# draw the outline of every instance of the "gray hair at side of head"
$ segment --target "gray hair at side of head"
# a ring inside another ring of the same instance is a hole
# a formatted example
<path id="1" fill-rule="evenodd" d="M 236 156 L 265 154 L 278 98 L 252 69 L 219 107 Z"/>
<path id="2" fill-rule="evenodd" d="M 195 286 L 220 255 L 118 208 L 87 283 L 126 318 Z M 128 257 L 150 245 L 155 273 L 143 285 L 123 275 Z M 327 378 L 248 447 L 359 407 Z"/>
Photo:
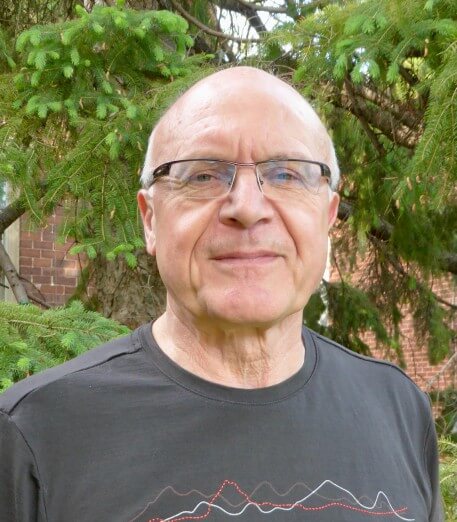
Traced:
<path id="1" fill-rule="evenodd" d="M 340 171 L 333 142 L 329 136 L 330 159 L 329 164 L 331 175 L 329 187 L 332 191 L 337 191 L 339 186 L 340 178 Z"/>
<path id="2" fill-rule="evenodd" d="M 152 175 L 153 171 L 152 166 L 152 155 L 153 143 L 157 126 L 153 128 L 153 129 L 149 137 L 147 151 L 146 150 L 145 160 L 140 178 L 141 187 L 145 188 L 150 186 L 152 181 Z"/>

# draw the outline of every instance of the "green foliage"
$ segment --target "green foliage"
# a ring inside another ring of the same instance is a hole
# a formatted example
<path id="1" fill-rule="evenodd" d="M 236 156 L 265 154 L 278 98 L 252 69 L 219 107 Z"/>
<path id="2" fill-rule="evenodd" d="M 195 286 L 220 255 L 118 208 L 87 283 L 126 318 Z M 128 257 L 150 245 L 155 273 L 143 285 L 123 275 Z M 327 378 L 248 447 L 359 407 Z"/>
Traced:
<path id="1" fill-rule="evenodd" d="M 445 326 L 450 323 L 451 318 L 447 316 L 446 312 L 437 302 L 431 290 L 422 292 L 414 314 L 415 324 L 417 331 L 423 335 L 428 340 L 429 359 L 432 363 L 436 363 L 442 360 L 448 353 L 448 347 L 451 343 L 455 334 L 453 330 Z"/>
<path id="2" fill-rule="evenodd" d="M 341 225 L 335 249 L 345 283 L 336 288 L 328 320 L 342 329 L 339 339 L 355 350 L 367 351 L 362 328 L 373 331 L 377 342 L 401 355 L 400 323 L 404 309 L 410 309 L 414 316 L 418 341 L 428 342 L 430 361 L 437 362 L 448 354 L 454 337 L 449 327 L 456 311 L 440 302 L 430 290 L 433 278 L 442 274 L 439 261 L 444 253 L 457 253 L 456 162 L 456 133 L 455 101 L 457 70 L 455 1 L 445 0 L 355 0 L 320 2 L 321 8 L 287 2 L 285 15 L 275 18 L 280 29 L 265 36 L 265 45 L 259 49 L 240 44 L 238 52 L 250 57 L 246 61 L 279 72 L 285 71 L 319 111 L 332 131 L 343 176 L 342 197 L 352 208 L 352 216 Z M 169 11 L 135 11 L 118 4 L 106 7 L 96 6 L 90 13 L 78 6 L 75 19 L 47 25 L 33 25 L 30 20 L 43 21 L 38 12 L 26 17 L 30 29 L 18 35 L 14 49 L 6 35 L 0 35 L 0 171 L 26 203 L 32 218 L 39 226 L 58 203 L 63 202 L 66 212 L 60 238 L 74 240 L 73 253 L 84 253 L 90 260 L 102 252 L 110 261 L 121 255 L 130 267 L 136 267 L 136 252 L 144 247 L 135 197 L 149 131 L 166 108 L 185 88 L 210 71 L 189 37 L 186 21 Z M 226 41 L 206 36 L 194 28 L 189 30 L 207 43 L 197 48 L 215 49 L 229 60 L 235 51 Z M 206 0 L 188 3 L 189 13 L 213 28 L 215 19 Z M 47 0 L 41 4 L 51 20 L 64 20 L 63 3 Z M 318 296 L 311 300 L 319 306 L 306 312 L 317 326 L 321 307 L 328 303 Z M 359 281 L 350 278 L 359 261 L 364 261 L 369 277 Z M 371 233 L 385 223 L 390 224 L 388 238 Z M 73 12 L 74 0 L 66 0 L 65 13 Z M 13 72 L 6 55 L 18 64 Z"/>
<path id="3" fill-rule="evenodd" d="M 20 34 L 16 42 L 16 49 L 23 56 L 26 66 L 16 81 L 29 114 L 37 114 L 41 107 L 48 108 L 53 99 L 62 102 L 61 110 L 72 120 L 77 120 L 79 115 L 86 115 L 98 106 L 103 105 L 107 108 L 103 117 L 125 109 L 125 103 L 129 101 L 126 85 L 145 86 L 144 75 L 169 78 L 183 74 L 183 60 L 186 47 L 193 43 L 186 33 L 187 21 L 167 11 L 154 11 L 142 12 L 112 7 L 102 7 L 96 6 L 89 15 L 83 8 L 78 10 L 79 18 L 64 23 L 33 28 Z M 31 85 L 33 72 L 41 72 L 35 85 Z"/>
<path id="4" fill-rule="evenodd" d="M 424 207 L 423 212 L 443 210 L 447 204 L 455 204 L 454 188 L 456 177 L 455 147 L 456 133 L 455 105 L 457 60 L 456 46 L 457 24 L 455 9 L 447 2 L 437 2 L 432 12 L 426 11 L 422 0 L 384 0 L 378 1 L 370 0 L 362 2 L 356 1 L 332 4 L 271 37 L 276 41 L 292 44 L 298 67 L 294 80 L 316 86 L 325 80 L 340 87 L 350 78 L 355 83 L 373 89 L 399 105 L 406 101 L 403 111 L 417 112 L 418 128 L 424 117 L 423 134 L 415 149 L 413 158 L 394 154 L 377 163 L 377 189 L 395 172 L 395 177 L 384 191 L 398 200 L 401 206 L 395 213 L 410 212 L 413 205 Z M 318 104 L 325 105 L 333 91 L 320 92 L 313 90 L 313 96 Z M 347 124 L 341 125 L 332 120 L 336 137 L 347 134 Z M 372 201 L 379 215 L 385 214 L 387 201 L 383 198 L 379 203 Z M 414 85 L 408 84 L 399 71 L 408 71 L 415 80 Z M 365 138 L 358 149 L 368 156 L 370 143 Z M 415 233 L 405 246 L 407 252 L 417 238 Z M 419 200 L 427 187 L 427 201 Z M 423 111 L 424 96 L 428 103 L 424 116 Z M 359 163 L 357 156 L 352 163 Z M 370 181 L 375 182 L 374 176 L 370 176 Z M 388 112 L 388 106 L 381 107 Z M 410 182 L 405 182 L 408 175 Z"/>
<path id="5" fill-rule="evenodd" d="M 435 391 L 430 394 L 432 401 L 438 406 L 440 413 L 436 423 L 437 431 L 440 436 L 445 437 L 457 443 L 457 389 L 449 388 L 445 390 Z"/>
<path id="6" fill-rule="evenodd" d="M 108 7 L 95 6 L 90 13 L 78 7 L 76 18 L 65 22 L 34 27 L 20 34 L 15 42 L 20 73 L 0 75 L 0 111 L 6 123 L 0 127 L 0 169 L 12 186 L 26 202 L 33 220 L 39 227 L 58 203 L 65 201 L 66 215 L 60 232 L 63 240 L 73 238 L 77 246 L 91 258 L 100 253 L 115 252 L 118 245 L 128 245 L 125 256 L 130 266 L 135 266 L 134 251 L 143 246 L 135 195 L 139 187 L 138 178 L 151 128 L 174 97 L 205 72 L 201 65 L 206 57 L 187 57 L 187 49 L 193 42 L 187 33 L 188 23 L 179 16 L 167 11 L 136 11 L 118 6 Z"/>
<path id="7" fill-rule="evenodd" d="M 449 329 L 455 310 L 438 301 L 430 289 L 432 278 L 443 275 L 440 259 L 444 253 L 457 253 L 457 162 L 457 103 L 457 24 L 455 3 L 450 1 L 428 2 L 421 0 L 354 0 L 347 2 L 333 2 L 304 16 L 296 24 L 287 24 L 267 37 L 266 56 L 271 45 L 288 46 L 288 67 L 292 56 L 295 68 L 294 82 L 322 114 L 331 129 L 343 177 L 341 194 L 354 210 L 346 224 L 340 227 L 341 238 L 334 248 L 344 260 L 340 268 L 348 282 L 357 263 L 363 262 L 372 280 L 351 282 L 367 294 L 391 338 L 399 342 L 399 306 L 411 310 L 414 315 L 418 341 L 427 343 L 431 362 L 436 363 L 450 353 L 455 334 Z M 378 238 L 371 233 L 383 223 L 391 224 L 388 238 Z M 414 289 L 408 287 L 412 278 L 419 283 Z M 339 318 L 330 313 L 330 321 L 339 324 Z M 364 346 L 356 341 L 351 347 L 364 350 Z M 382 336 L 375 332 L 378 342 L 385 343 Z"/>
<path id="8" fill-rule="evenodd" d="M 443 438 L 439 442 L 439 446 L 441 458 L 440 467 L 440 486 L 445 506 L 445 517 L 448 522 L 457 522 L 457 443 Z"/>
<path id="9" fill-rule="evenodd" d="M 4 31 L 0 28 L 0 71 L 3 69 L 7 70 L 16 68 L 16 64 L 13 58 L 8 39 Z"/>
<path id="10" fill-rule="evenodd" d="M 0 27 L 3 27 L 9 35 L 14 36 L 18 34 L 25 29 L 31 26 L 44 23 L 50 23 L 70 17 L 74 11 L 74 5 L 84 3 L 79 0 L 2 0 L 0 3 Z"/>
<path id="11" fill-rule="evenodd" d="M 313 295 L 304 311 L 304 322 L 311 328 L 345 346 L 349 346 L 356 351 L 366 355 L 370 355 L 370 349 L 366 341 L 366 333 L 373 332 L 377 341 L 394 349 L 399 348 L 394 338 L 390 337 L 382 321 L 380 312 L 367 293 L 343 281 L 339 283 L 325 283 L 321 288 L 320 292 Z"/>
<path id="12" fill-rule="evenodd" d="M 0 302 L 0 390 L 5 389 L 14 383 L 32 374 L 64 362 L 98 345 L 111 339 L 129 333 L 128 328 L 104 317 L 98 313 L 85 310 L 82 304 L 73 300 L 69 306 L 44 311 L 33 305 L 22 305 Z"/>

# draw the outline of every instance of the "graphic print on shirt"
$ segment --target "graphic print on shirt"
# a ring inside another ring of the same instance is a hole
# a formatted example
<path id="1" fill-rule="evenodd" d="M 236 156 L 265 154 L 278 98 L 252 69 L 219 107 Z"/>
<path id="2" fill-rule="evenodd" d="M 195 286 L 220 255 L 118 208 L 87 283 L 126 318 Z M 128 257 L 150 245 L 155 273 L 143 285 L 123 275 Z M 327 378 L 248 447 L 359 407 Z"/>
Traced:
<path id="1" fill-rule="evenodd" d="M 386 518 L 411 522 L 416 520 L 408 515 L 408 508 L 404 506 L 393 506 L 386 492 L 378 491 L 373 500 L 365 496 L 358 497 L 349 490 L 330 480 L 325 480 L 313 489 L 303 483 L 296 483 L 283 493 L 279 493 L 269 482 L 262 482 L 249 494 L 236 482 L 228 479 L 223 481 L 213 493 L 206 494 L 194 489 L 186 492 L 180 492 L 171 486 L 167 486 L 136 515 L 127 522 L 178 522 L 226 520 L 237 519 L 245 521 L 250 520 L 253 514 L 257 513 L 256 521 L 262 514 L 267 522 L 282 513 L 291 512 L 303 512 L 308 514 L 306 519 L 310 521 L 309 514 L 314 513 L 318 521 L 319 513 L 331 509 L 335 514 L 344 510 L 364 516 L 368 519 Z"/>

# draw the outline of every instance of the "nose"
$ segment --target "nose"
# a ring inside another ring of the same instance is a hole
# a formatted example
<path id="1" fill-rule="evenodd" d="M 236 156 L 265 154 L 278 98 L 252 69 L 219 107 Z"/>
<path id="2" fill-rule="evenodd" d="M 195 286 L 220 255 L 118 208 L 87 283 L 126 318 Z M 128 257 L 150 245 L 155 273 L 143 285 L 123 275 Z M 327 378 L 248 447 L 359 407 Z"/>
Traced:
<path id="1" fill-rule="evenodd" d="M 244 228 L 250 228 L 260 221 L 267 221 L 273 217 L 273 209 L 269 200 L 263 194 L 255 170 L 255 166 L 238 165 L 236 175 L 231 190 L 224 200 L 220 210 L 220 218 L 223 223 L 232 225 L 237 224 Z"/>

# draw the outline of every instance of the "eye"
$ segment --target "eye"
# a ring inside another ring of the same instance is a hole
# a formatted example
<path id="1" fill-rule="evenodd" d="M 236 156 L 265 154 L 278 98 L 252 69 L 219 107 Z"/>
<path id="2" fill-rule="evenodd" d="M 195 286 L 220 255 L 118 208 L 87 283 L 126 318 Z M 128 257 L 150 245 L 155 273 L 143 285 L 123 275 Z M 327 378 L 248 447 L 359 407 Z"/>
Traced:
<path id="1" fill-rule="evenodd" d="M 221 175 L 217 166 L 198 161 L 194 162 L 189 161 L 189 162 L 178 163 L 172 173 L 174 178 L 185 185 L 206 185 L 212 183 L 216 183 L 220 181 Z"/>
<path id="2" fill-rule="evenodd" d="M 206 183 L 217 180 L 219 176 L 218 177 L 216 173 L 206 172 L 198 172 L 200 173 L 195 173 L 188 176 L 186 181 L 192 183 Z"/>
<path id="3" fill-rule="evenodd" d="M 318 192 L 320 185 L 320 181 L 322 176 L 319 164 L 310 161 L 300 160 L 271 160 L 257 164 L 260 170 L 259 175 L 265 184 L 264 191 L 268 195 L 268 189 L 275 191 L 286 191 L 300 193 L 305 189 L 312 192 Z"/>
<path id="4" fill-rule="evenodd" d="M 301 174 L 292 169 L 281 166 L 276 166 L 270 168 L 262 174 L 263 179 L 268 183 L 273 185 L 284 186 L 294 186 L 303 185 L 303 178 Z"/>
<path id="5" fill-rule="evenodd" d="M 174 191 L 184 191 L 187 197 L 216 197 L 224 193 L 230 188 L 236 169 L 234 165 L 225 162 L 213 160 L 186 160 L 174 163 L 170 173 L 170 185 Z"/>
<path id="6" fill-rule="evenodd" d="M 284 170 L 278 170 L 278 171 L 274 173 L 269 177 L 272 179 L 279 181 L 292 181 L 298 179 L 298 177 L 296 173 L 290 171 Z"/>
<path id="7" fill-rule="evenodd" d="M 186 170 L 182 174 L 182 180 L 186 185 L 199 186 L 214 186 L 218 185 L 225 186 L 225 185 L 230 186 L 232 178 L 232 174 L 224 165 L 217 163 L 189 162 L 186 166 Z"/>

